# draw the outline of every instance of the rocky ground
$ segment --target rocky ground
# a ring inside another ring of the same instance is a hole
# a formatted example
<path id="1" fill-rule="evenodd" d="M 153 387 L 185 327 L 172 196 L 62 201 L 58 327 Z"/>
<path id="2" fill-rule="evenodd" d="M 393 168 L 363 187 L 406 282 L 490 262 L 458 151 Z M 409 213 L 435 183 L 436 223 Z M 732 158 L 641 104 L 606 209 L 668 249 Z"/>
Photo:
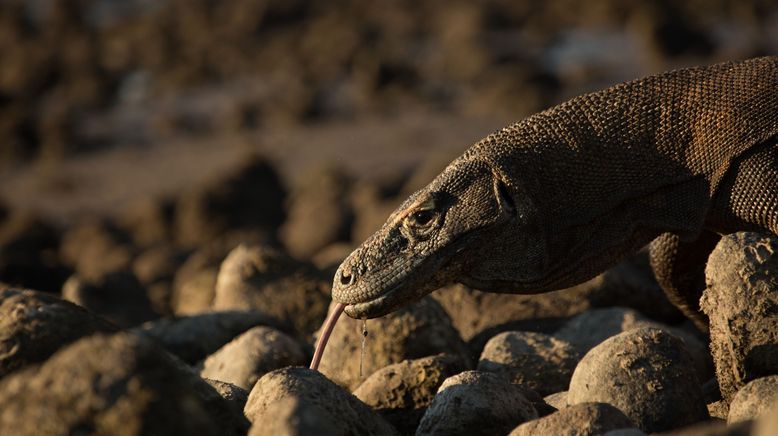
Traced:
<path id="1" fill-rule="evenodd" d="M 651 433 L 701 435 L 773 435 L 778 425 L 778 315 L 778 239 L 747 232 L 723 239 L 709 262 L 702 306 L 711 321 L 710 337 L 694 328 L 663 296 L 642 253 L 575 288 L 535 296 L 490 294 L 455 284 L 435 292 L 416 304 L 366 324 L 343 316 L 336 327 L 318 372 L 306 370 L 319 329 L 329 309 L 332 271 L 352 249 L 378 228 L 398 203 L 426 183 L 472 142 L 499 127 L 574 94 L 664 69 L 778 52 L 778 12 L 764 2 L 595 2 L 423 1 L 381 3 L 341 0 L 331 2 L 277 1 L 12 0 L 0 2 L 0 368 L 0 435 L 118 434 L 396 434 L 639 435 Z"/>
<path id="2" fill-rule="evenodd" d="M 258 158 L 245 161 L 237 170 L 166 203 L 149 203 L 116 217 L 80 223 L 62 232 L 39 218 L 5 209 L 1 229 L 3 278 L 27 287 L 4 285 L 0 295 L 0 428 L 3 434 L 174 434 L 528 434 L 641 434 L 674 431 L 678 434 L 749 434 L 774 419 L 778 368 L 778 319 L 772 309 L 778 299 L 778 239 L 746 232 L 723 239 L 710 259 L 703 309 L 711 320 L 711 342 L 665 300 L 642 254 L 577 287 L 537 296 L 487 294 L 459 285 L 437 291 L 418 303 L 368 323 L 364 351 L 362 322 L 343 317 L 336 327 L 318 372 L 306 369 L 319 328 L 330 306 L 329 287 L 333 269 L 351 248 L 351 233 L 380 224 L 378 211 L 394 201 L 380 193 L 406 189 L 359 185 L 332 167 L 311 174 L 311 179 L 287 193 L 273 166 Z M 370 208 L 354 207 L 368 198 Z"/>

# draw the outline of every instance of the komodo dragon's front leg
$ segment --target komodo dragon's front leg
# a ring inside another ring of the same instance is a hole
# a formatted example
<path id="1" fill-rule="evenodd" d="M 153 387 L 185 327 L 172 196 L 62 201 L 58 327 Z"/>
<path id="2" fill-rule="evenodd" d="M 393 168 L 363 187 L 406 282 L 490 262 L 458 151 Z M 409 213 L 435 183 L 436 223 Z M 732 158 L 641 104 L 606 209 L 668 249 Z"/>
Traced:
<path id="1" fill-rule="evenodd" d="M 378 317 L 449 283 L 460 282 L 488 292 L 539 293 L 571 286 L 593 277 L 662 235 L 652 246 L 653 262 L 660 280 L 676 303 L 696 317 L 701 268 L 719 234 L 755 229 L 778 234 L 778 57 L 765 57 L 746 61 L 679 70 L 622 84 L 600 92 L 580 96 L 496 132 L 475 145 L 448 166 L 431 184 L 414 194 L 391 215 L 385 225 L 342 263 L 334 280 L 333 299 L 346 306 L 345 312 L 355 318 Z"/>
<path id="2" fill-rule="evenodd" d="M 728 172 L 714 196 L 706 227 L 713 230 L 705 230 L 694 241 L 682 241 L 679 236 L 671 233 L 663 233 L 650 244 L 651 263 L 658 281 L 671 301 L 704 332 L 707 328 L 707 319 L 698 306 L 705 286 L 704 268 L 710 254 L 720 239 L 720 235 L 742 230 L 763 231 L 778 234 L 778 140 L 772 140 L 754 147 L 738 158 Z"/>

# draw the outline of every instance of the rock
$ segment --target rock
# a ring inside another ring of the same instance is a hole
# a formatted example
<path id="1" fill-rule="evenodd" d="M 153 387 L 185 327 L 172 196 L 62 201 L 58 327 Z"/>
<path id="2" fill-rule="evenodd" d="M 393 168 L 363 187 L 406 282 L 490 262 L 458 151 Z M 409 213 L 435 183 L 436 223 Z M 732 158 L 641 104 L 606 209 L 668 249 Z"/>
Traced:
<path id="1" fill-rule="evenodd" d="M 249 246 L 241 244 L 230 252 L 221 265 L 217 279 L 213 308 L 217 310 L 258 310 L 289 322 L 303 335 L 309 335 L 321 326 L 326 316 L 330 299 L 329 295 L 330 283 L 320 276 L 313 266 L 295 260 L 281 252 L 266 246 L 257 245 Z"/>
<path id="2" fill-rule="evenodd" d="M 27 365 L 44 361 L 60 348 L 85 336 L 100 332 L 117 332 L 118 327 L 74 304 L 51 295 L 30 290 L 2 289 L 0 293 L 0 378 L 11 372 Z"/>
<path id="3" fill-rule="evenodd" d="M 60 240 L 58 230 L 50 224 L 32 214 L 23 212 L 6 212 L 4 218 L 0 223 L 0 277 L 4 281 L 22 287 L 57 293 L 71 272 L 58 258 L 56 254 Z"/>
<path id="4" fill-rule="evenodd" d="M 250 393 L 244 412 L 246 417 L 254 424 L 250 432 L 253 435 L 274 435 L 279 434 L 294 435 L 314 434 L 393 435 L 397 434 L 396 430 L 376 413 L 352 395 L 326 378 L 319 372 L 303 368 L 283 368 L 266 374 L 256 383 Z"/>
<path id="5" fill-rule="evenodd" d="M 543 398 L 546 403 L 555 409 L 560 410 L 568 406 L 567 402 L 568 392 L 569 391 L 565 390 L 548 395 Z"/>
<path id="6" fill-rule="evenodd" d="M 231 232 L 204 245 L 190 255 L 176 273 L 173 282 L 171 302 L 173 313 L 177 315 L 191 315 L 209 311 L 213 303 L 217 276 L 222 262 L 231 250 L 242 243 L 260 243 L 267 240 L 267 236 L 254 232 Z"/>
<path id="7" fill-rule="evenodd" d="M 702 310 L 710 319 L 711 346 L 721 393 L 724 400 L 731 401 L 739 389 L 751 380 L 771 374 L 778 374 L 778 312 L 774 309 L 778 304 L 778 276 L 774 273 L 778 267 L 778 237 L 742 232 L 724 236 L 711 254 L 706 267 L 706 279 L 707 287 L 700 302 Z"/>
<path id="8" fill-rule="evenodd" d="M 528 387 L 541 395 L 546 395 L 566 389 L 576 365 L 581 357 L 577 350 L 568 342 L 541 333 L 512 331 L 501 333 L 488 341 L 481 355 L 477 369 L 481 371 L 493 372 L 505 376 L 514 383 Z"/>
<path id="9" fill-rule="evenodd" d="M 693 368 L 692 361 L 681 340 L 664 331 L 650 327 L 630 330 L 610 338 L 595 347 L 587 353 L 576 368 L 570 383 L 568 403 L 572 405 L 587 402 L 604 402 L 615 406 L 623 412 L 642 430 L 648 432 L 664 431 L 697 422 L 708 418 L 701 387 Z"/>
<path id="10" fill-rule="evenodd" d="M 523 423 L 510 432 L 510 436 L 559 435 L 573 435 L 588 436 L 600 435 L 611 430 L 633 428 L 634 424 L 618 409 L 609 404 L 592 402 L 579 404 L 568 407 L 542 418 Z"/>
<path id="11" fill-rule="evenodd" d="M 186 362 L 192 364 L 213 353 L 242 333 L 254 327 L 262 325 L 271 327 L 285 331 L 290 331 L 291 327 L 272 317 L 260 312 L 252 311 L 248 312 L 224 311 L 178 318 L 168 318 L 146 323 L 133 330 L 137 334 L 154 339 L 170 352 Z"/>
<path id="12" fill-rule="evenodd" d="M 620 429 L 608 431 L 602 435 L 604 436 L 647 436 L 647 434 L 641 430 L 636 428 L 626 428 L 624 429 Z"/>
<path id="13" fill-rule="evenodd" d="M 722 400 L 718 400 L 707 404 L 707 408 L 710 416 L 721 420 L 726 422 L 729 412 L 729 405 L 726 401 Z"/>
<path id="14" fill-rule="evenodd" d="M 384 224 L 387 218 L 401 203 L 408 196 L 389 198 L 383 186 L 378 183 L 362 179 L 352 187 L 350 198 L 350 202 L 355 213 L 354 222 L 352 228 L 351 241 L 356 242 L 360 242 L 365 240 L 369 237 Z"/>
<path id="15" fill-rule="evenodd" d="M 220 380 L 234 384 L 249 391 L 259 378 L 266 373 L 272 370 L 288 366 L 305 365 L 307 359 L 303 351 L 295 340 L 279 331 L 265 326 L 257 326 L 240 335 L 206 358 L 201 373 L 202 377 Z"/>
<path id="16" fill-rule="evenodd" d="M 466 347 L 440 305 L 431 298 L 424 298 L 417 303 L 405 307 L 385 316 L 367 321 L 368 335 L 365 339 L 365 351 L 361 353 L 363 321 L 342 316 L 334 328 L 322 358 L 320 371 L 329 378 L 353 391 L 361 382 L 359 373 L 360 357 L 364 355 L 362 366 L 364 376 L 369 376 L 378 369 L 403 360 L 419 358 L 438 353 L 448 353 L 468 360 Z"/>
<path id="17" fill-rule="evenodd" d="M 184 194 L 178 199 L 175 209 L 174 225 L 177 241 L 184 246 L 193 247 L 215 239 L 229 230 L 250 230 L 273 235 L 284 219 L 283 203 L 285 195 L 285 191 L 275 170 L 270 163 L 258 156 L 247 160 L 232 172 L 209 181 Z"/>
<path id="18" fill-rule="evenodd" d="M 33 367 L 10 375 L 0 381 L 0 426 L 4 434 L 24 435 L 43 434 L 70 434 L 86 432 L 98 434 L 200 434 L 204 435 L 245 434 L 247 426 L 243 417 L 234 413 L 232 408 L 206 383 L 148 340 L 129 333 L 119 333 L 111 336 L 99 334 L 82 339 L 60 350 L 38 368 Z"/>
<path id="19" fill-rule="evenodd" d="M 206 378 L 204 381 L 214 389 L 222 398 L 228 402 L 238 416 L 242 415 L 246 403 L 248 398 L 248 391 L 231 383 Z"/>
<path id="20" fill-rule="evenodd" d="M 754 420 L 771 411 L 778 403 L 778 375 L 773 375 L 752 380 L 737 392 L 730 405 L 727 420 L 728 424 L 749 420 Z"/>
<path id="21" fill-rule="evenodd" d="M 588 310 L 572 318 L 553 335 L 559 338 L 572 343 L 580 352 L 584 354 L 605 340 L 620 333 L 636 328 L 657 325 L 638 312 L 627 308 L 619 307 L 604 308 Z"/>
<path id="22" fill-rule="evenodd" d="M 319 269 L 326 272 L 326 276 L 334 276 L 336 270 L 342 262 L 355 248 L 352 244 L 343 242 L 338 242 L 325 247 L 314 255 L 311 259 L 312 264 Z"/>
<path id="23" fill-rule="evenodd" d="M 126 271 L 118 271 L 105 274 L 96 278 L 89 279 L 75 275 L 69 278 L 63 286 L 62 293 L 63 298 L 84 307 L 93 312 L 104 317 L 122 327 L 131 327 L 158 317 L 153 311 L 148 297 L 145 290 L 133 273 Z"/>
<path id="24" fill-rule="evenodd" d="M 660 433 L 663 436 L 747 436 L 752 435 L 751 431 L 752 425 L 751 421 L 742 422 L 731 425 L 727 425 L 722 421 L 708 421 L 679 428 L 673 431 Z M 768 435 L 772 436 L 775 434 L 774 431 Z"/>
<path id="25" fill-rule="evenodd" d="M 132 270 L 138 279 L 145 287 L 160 282 L 172 282 L 176 272 L 186 259 L 186 253 L 178 249 L 171 245 L 157 245 L 142 252 L 132 261 Z"/>
<path id="26" fill-rule="evenodd" d="M 505 331 L 532 331 L 550 334 L 562 326 L 570 317 L 586 310 L 590 307 L 584 296 L 592 283 L 588 282 L 578 287 L 566 290 L 534 295 L 488 293 L 471 289 L 463 285 L 453 285 L 442 288 L 432 293 L 432 297 L 442 305 L 451 318 L 452 322 L 468 345 L 474 359 L 480 355 L 486 343 L 494 336 Z"/>
<path id="27" fill-rule="evenodd" d="M 288 216 L 280 230 L 280 238 L 291 255 L 300 258 L 309 258 L 326 246 L 339 241 L 349 241 L 353 219 L 353 212 L 348 201 L 348 193 L 351 183 L 350 178 L 339 168 L 329 166 L 317 169 L 308 174 L 292 192 L 287 201 Z"/>
<path id="28" fill-rule="evenodd" d="M 155 312 L 164 315 L 172 314 L 171 302 L 172 296 L 172 282 L 178 269 L 186 259 L 186 253 L 170 245 L 158 245 L 144 251 L 135 258 L 132 264 L 132 271 L 141 283 L 147 290 L 147 294 Z"/>
<path id="29" fill-rule="evenodd" d="M 99 220 L 87 220 L 65 232 L 60 249 L 60 255 L 64 262 L 73 268 L 79 276 L 89 281 L 95 281 L 113 273 L 126 271 L 130 269 L 132 260 L 135 254 L 130 237 L 110 221 L 105 219 Z"/>
<path id="30" fill-rule="evenodd" d="M 753 428 L 752 436 L 775 436 L 775 429 L 778 428 L 778 405 L 775 405 L 770 412 L 760 418 L 754 423 Z"/>
<path id="31" fill-rule="evenodd" d="M 411 359 L 387 366 L 376 371 L 369 377 L 353 392 L 355 396 L 381 415 L 403 434 L 413 434 L 427 408 L 432 401 L 438 389 L 445 379 L 464 370 L 465 366 L 461 358 L 444 354 L 417 359 Z"/>
<path id="32" fill-rule="evenodd" d="M 445 380 L 423 417 L 415 435 L 485 435 L 504 434 L 520 424 L 537 418 L 537 412 L 530 402 L 523 395 L 524 391 L 520 386 L 505 382 L 504 378 L 490 373 L 475 371 L 466 371 Z"/>
<path id="33" fill-rule="evenodd" d="M 650 320 L 638 312 L 628 308 L 612 307 L 610 308 L 592 309 L 574 317 L 553 335 L 559 338 L 568 341 L 577 347 L 580 353 L 584 354 L 592 348 L 606 339 L 628 330 L 644 327 L 652 327 L 670 332 L 683 341 L 692 357 L 700 380 L 706 380 L 713 376 L 713 366 L 707 346 L 694 333 L 681 328 L 667 326 L 661 323 Z"/>
<path id="34" fill-rule="evenodd" d="M 136 246 L 145 248 L 149 248 L 159 244 L 167 244 L 173 241 L 172 228 L 172 223 L 174 211 L 174 205 L 171 200 L 163 199 L 144 198 L 132 204 L 122 212 L 117 221 L 117 225 L 129 235 Z"/>

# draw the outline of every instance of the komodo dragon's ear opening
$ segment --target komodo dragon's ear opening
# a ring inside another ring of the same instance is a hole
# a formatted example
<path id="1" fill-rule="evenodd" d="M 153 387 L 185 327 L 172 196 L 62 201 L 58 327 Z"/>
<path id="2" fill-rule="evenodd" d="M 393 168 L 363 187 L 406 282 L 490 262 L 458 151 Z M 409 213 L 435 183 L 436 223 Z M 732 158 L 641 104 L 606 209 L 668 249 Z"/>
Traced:
<path id="1" fill-rule="evenodd" d="M 504 208 L 508 213 L 513 214 L 516 212 L 516 204 L 507 186 L 499 177 L 495 176 L 494 179 L 494 189 L 498 202 L 502 208 Z"/>

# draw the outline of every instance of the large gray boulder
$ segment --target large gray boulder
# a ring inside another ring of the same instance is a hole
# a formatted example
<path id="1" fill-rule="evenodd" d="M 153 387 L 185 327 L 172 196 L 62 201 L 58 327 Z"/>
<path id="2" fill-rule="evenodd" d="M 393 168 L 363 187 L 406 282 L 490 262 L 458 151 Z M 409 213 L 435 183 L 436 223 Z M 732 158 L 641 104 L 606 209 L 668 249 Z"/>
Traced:
<path id="1" fill-rule="evenodd" d="M 277 330 L 267 327 L 259 326 L 251 329 L 242 334 L 206 358 L 201 373 L 201 377 L 214 379 L 234 384 L 249 391 L 260 377 L 272 370 L 288 366 L 304 365 L 308 359 L 298 343 L 292 338 Z"/>
<path id="2" fill-rule="evenodd" d="M 5 435 L 114 434 L 120 435 L 149 434 L 186 434 L 219 435 L 245 434 L 247 423 L 215 390 L 180 362 L 149 340 L 129 333 L 119 333 L 112 335 L 99 334 L 82 339 L 59 351 L 41 365 L 13 373 L 0 381 L 0 433 Z"/>
<path id="3" fill-rule="evenodd" d="M 424 415 L 416 432 L 416 436 L 437 435 L 466 435 L 470 436 L 504 434 L 520 424 L 538 418 L 538 413 L 532 404 L 525 396 L 525 390 L 519 386 L 508 382 L 503 377 L 487 372 L 467 371 L 446 379 Z"/>
<path id="4" fill-rule="evenodd" d="M 477 369 L 483 371 L 493 372 L 504 376 L 514 383 L 523 385 L 535 391 L 542 396 L 568 389 L 567 388 L 574 369 L 581 357 L 573 345 L 567 342 L 545 334 L 532 332 L 511 331 L 501 333 L 489 340 L 484 348 L 479 361 Z"/>
<path id="5" fill-rule="evenodd" d="M 727 420 L 728 424 L 756 419 L 763 415 L 765 415 L 778 405 L 778 376 L 774 375 L 753 380 L 740 389 L 734 397 L 730 405 Z"/>
<path id="6" fill-rule="evenodd" d="M 647 432 L 660 432 L 707 419 L 708 415 L 701 387 L 693 368 L 692 360 L 682 341 L 669 333 L 653 328 L 641 328 L 625 332 L 608 339 L 588 352 L 576 368 L 571 380 L 567 403 L 571 405 L 588 402 L 601 402 L 608 403 L 620 409 L 640 428 Z"/>
<path id="7" fill-rule="evenodd" d="M 547 416 L 521 424 L 511 432 L 509 436 L 524 436 L 547 435 L 593 436 L 600 435 L 608 431 L 634 427 L 633 423 L 618 409 L 606 403 L 583 403 L 565 408 Z"/>
<path id="8" fill-rule="evenodd" d="M 403 434 L 413 434 L 427 408 L 431 403 L 441 384 L 448 378 L 464 370 L 464 363 L 461 358 L 444 354 L 439 355 L 407 360 L 387 366 L 375 372 L 369 377 L 354 391 L 354 395 L 384 417 Z"/>
<path id="9" fill-rule="evenodd" d="M 304 435 L 311 434 L 334 435 L 397 435 L 396 430 L 380 416 L 352 395 L 316 371 L 297 367 L 299 368 L 285 368 L 269 372 L 256 383 L 250 393 L 243 413 L 252 422 L 251 435 Z"/>
<path id="10" fill-rule="evenodd" d="M 771 374 L 778 374 L 778 273 L 778 237 L 744 232 L 724 236 L 711 254 L 706 267 L 707 288 L 704 292 L 700 303 L 702 310 L 708 315 L 710 322 L 711 347 L 716 368 L 716 374 L 723 399 L 729 403 L 738 390 L 751 380 Z"/>
<path id="11" fill-rule="evenodd" d="M 118 327 L 74 304 L 51 295 L 30 290 L 8 288 L 0 290 L 0 378 L 13 371 L 27 365 L 44 361 L 60 348 L 81 338 L 99 332 L 118 332 Z"/>

